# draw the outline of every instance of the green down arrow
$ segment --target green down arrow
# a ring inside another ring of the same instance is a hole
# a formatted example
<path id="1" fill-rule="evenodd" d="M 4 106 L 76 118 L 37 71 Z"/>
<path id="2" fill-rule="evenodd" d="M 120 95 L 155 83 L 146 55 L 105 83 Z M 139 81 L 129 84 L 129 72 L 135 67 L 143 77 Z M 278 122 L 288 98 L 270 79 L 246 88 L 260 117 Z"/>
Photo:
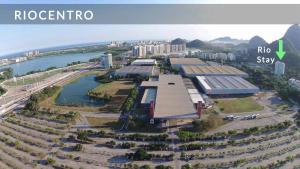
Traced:
<path id="1" fill-rule="evenodd" d="M 283 40 L 281 39 L 279 40 L 278 41 L 278 50 L 276 52 L 277 57 L 281 60 L 284 58 L 286 53 L 283 48 Z"/>

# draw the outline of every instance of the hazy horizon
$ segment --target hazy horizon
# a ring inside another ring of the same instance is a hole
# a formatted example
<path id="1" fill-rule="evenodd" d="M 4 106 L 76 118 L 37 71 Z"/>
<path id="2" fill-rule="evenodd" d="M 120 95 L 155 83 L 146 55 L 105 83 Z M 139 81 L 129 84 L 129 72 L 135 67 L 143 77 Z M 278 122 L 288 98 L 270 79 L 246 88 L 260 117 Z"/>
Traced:
<path id="1" fill-rule="evenodd" d="M 114 41 L 141 40 L 147 39 L 151 40 L 164 39 L 170 40 L 176 38 L 181 38 L 189 40 L 198 39 L 205 41 L 211 40 L 216 38 L 228 36 L 237 39 L 245 39 L 249 40 L 252 37 L 257 35 L 263 38 L 269 43 L 282 37 L 290 25 L 1 25 L 0 30 L 1 43 L 0 44 L 0 56 L 36 49 L 88 43 Z M 139 4 L 218 4 L 295 4 L 300 3 L 298 0 L 288 0 L 284 1 L 275 0 L 271 2 L 267 0 L 246 0 L 242 1 L 238 0 L 150 0 L 78 0 L 66 0 L 62 1 L 56 0 L 29 0 L 25 1 L 21 0 L 0 0 L 0 4 L 54 4 L 52 3 L 61 4 L 61 3 L 68 4 Z"/>
<path id="2" fill-rule="evenodd" d="M 0 35 L 2 42 L 0 46 L 0 56 L 3 56 L 30 50 L 78 44 L 101 42 L 117 41 L 140 40 L 169 40 L 177 38 L 181 38 L 189 40 L 198 39 L 205 41 L 207 41 L 221 37 L 228 36 L 235 39 L 241 39 L 248 40 L 257 35 L 263 38 L 269 43 L 282 37 L 285 33 L 290 25 L 2 25 L 0 28 Z"/>

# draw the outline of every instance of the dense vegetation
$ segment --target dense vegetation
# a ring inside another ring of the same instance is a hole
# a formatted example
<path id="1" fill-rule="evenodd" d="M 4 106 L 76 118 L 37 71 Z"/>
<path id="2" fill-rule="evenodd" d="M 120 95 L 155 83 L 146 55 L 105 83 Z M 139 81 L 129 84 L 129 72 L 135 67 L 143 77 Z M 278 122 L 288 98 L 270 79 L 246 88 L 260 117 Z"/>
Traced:
<path id="1" fill-rule="evenodd" d="M 89 58 L 89 62 L 99 62 L 100 58 L 91 58 L 90 60 Z"/>
<path id="2" fill-rule="evenodd" d="M 178 137 L 181 142 L 186 142 L 200 140 L 198 141 L 209 140 L 222 140 L 228 137 L 233 136 L 239 135 L 242 136 L 247 136 L 253 134 L 259 134 L 263 133 L 276 131 L 286 129 L 292 125 L 292 122 L 290 121 L 283 121 L 285 122 L 275 124 L 273 125 L 267 125 L 263 127 L 254 127 L 247 129 L 242 130 L 244 131 L 239 132 L 232 130 L 232 131 L 217 133 L 210 135 L 206 135 L 200 132 L 183 131 L 179 131 L 177 134 Z"/>
<path id="3" fill-rule="evenodd" d="M 93 142 L 93 140 L 89 138 L 89 131 L 85 130 L 77 130 L 77 137 L 76 137 L 78 141 L 80 141 L 84 143 L 88 143 Z"/>
<path id="4" fill-rule="evenodd" d="M 83 62 L 79 61 L 75 61 L 77 62 L 73 62 L 66 65 L 68 66 L 71 66 L 81 64 Z"/>
<path id="5" fill-rule="evenodd" d="M 6 89 L 4 89 L 1 85 L 0 87 L 0 96 L 4 94 L 5 92 L 6 94 Z"/>
<path id="6" fill-rule="evenodd" d="M 85 133 L 87 137 L 91 137 L 108 138 L 113 138 L 124 141 L 153 141 L 158 142 L 167 141 L 168 135 L 166 134 L 157 134 L 153 135 L 134 133 L 136 134 L 119 134 L 108 132 L 102 131 L 104 130 L 99 131 L 89 130 L 81 130 L 76 132 L 83 132 Z"/>
<path id="7" fill-rule="evenodd" d="M 75 151 L 82 151 L 83 149 L 83 145 L 81 144 L 75 144 L 77 145 L 73 146 L 72 150 Z"/>
<path id="8" fill-rule="evenodd" d="M 47 87 L 45 88 L 41 91 L 37 93 L 31 95 L 26 105 L 25 104 L 25 108 L 26 110 L 37 111 L 39 110 L 39 103 L 52 96 L 58 91 L 60 90 L 60 87 L 58 86 L 54 86 L 50 87 Z"/>
<path id="9" fill-rule="evenodd" d="M 135 153 L 126 153 L 126 157 L 130 160 L 137 161 L 141 161 L 152 160 L 150 159 L 154 158 L 160 159 L 168 161 L 172 161 L 174 157 L 174 154 L 167 155 L 155 154 L 151 154 L 146 151 L 147 150 L 142 149 L 138 149 Z"/>
<path id="10" fill-rule="evenodd" d="M 36 73 L 48 71 L 53 70 L 58 68 L 54 66 L 52 67 L 50 67 L 44 70 L 35 70 L 27 72 L 26 75 L 28 75 Z"/>
<path id="11" fill-rule="evenodd" d="M 13 69 L 11 68 L 3 68 L 5 69 L 1 69 L 0 72 L 3 72 L 1 76 L 0 74 L 0 81 L 2 81 L 13 77 Z"/>
<path id="12" fill-rule="evenodd" d="M 151 144 L 142 145 L 140 146 L 144 149 L 150 151 L 166 151 L 170 149 L 168 145 L 164 143 L 149 143 Z"/>
<path id="13" fill-rule="evenodd" d="M 297 102 L 300 103 L 300 92 L 297 91 L 291 87 L 288 83 L 289 78 L 295 77 L 299 77 L 299 73 L 294 71 L 287 71 L 285 76 L 275 76 L 270 70 L 264 69 L 254 69 L 244 66 L 243 65 L 242 70 L 243 70 L 249 74 L 249 76 L 247 80 L 256 85 L 262 89 L 272 90 L 276 90 L 278 94 L 281 98 L 285 100 L 292 99 Z"/>
<path id="14" fill-rule="evenodd" d="M 123 109 L 126 111 L 130 111 L 131 109 L 134 105 L 136 99 L 138 95 L 138 90 L 135 86 L 133 89 L 131 89 L 130 93 L 126 101 L 123 106 Z"/>
<path id="15" fill-rule="evenodd" d="M 209 129 L 213 129 L 216 128 L 221 125 L 225 123 L 224 122 L 223 119 L 215 115 L 211 115 L 206 119 L 202 120 L 198 119 L 193 121 L 193 128 L 192 130 L 194 131 L 205 132 L 209 130 Z"/>
<path id="16" fill-rule="evenodd" d="M 63 123 L 68 123 L 73 122 L 78 118 L 80 117 L 80 113 L 76 112 L 72 112 L 72 111 L 65 113 L 61 113 L 58 111 L 53 111 L 50 109 L 44 109 L 36 111 L 25 109 L 21 111 L 20 110 L 20 114 L 24 116 L 29 117 L 41 118 L 41 119 L 45 118 L 50 119 L 56 122 Z"/>
<path id="17" fill-rule="evenodd" d="M 104 75 L 97 75 L 95 78 L 95 80 L 101 83 L 109 83 L 113 81 L 113 80 L 117 80 L 113 78 L 115 77 L 110 77 L 109 75 L 110 73 L 109 72 Z"/>
<path id="18" fill-rule="evenodd" d="M 55 119 L 60 121 L 67 122 L 74 122 L 80 115 L 80 113 L 71 111 L 70 112 L 62 114 L 61 113 L 57 115 Z"/>

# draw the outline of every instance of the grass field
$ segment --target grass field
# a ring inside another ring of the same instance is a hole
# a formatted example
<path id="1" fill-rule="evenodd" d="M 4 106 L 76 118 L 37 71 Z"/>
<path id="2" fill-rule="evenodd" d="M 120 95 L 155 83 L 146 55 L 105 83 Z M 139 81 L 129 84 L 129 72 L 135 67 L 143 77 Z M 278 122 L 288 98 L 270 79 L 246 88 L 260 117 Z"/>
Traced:
<path id="1" fill-rule="evenodd" d="M 106 105 L 99 108 L 99 111 L 105 113 L 111 113 L 111 112 L 115 113 L 119 112 L 119 111 L 121 107 L 125 101 L 130 92 L 130 90 L 134 87 L 134 83 L 130 81 L 112 81 L 114 82 L 99 85 L 99 86 L 92 90 L 92 93 L 100 93 L 100 94 L 95 97 L 103 97 L 104 94 L 107 94 L 111 96 L 112 97 L 111 99 Z M 91 95 L 92 97 L 93 95 L 91 93 Z"/>
<path id="2" fill-rule="evenodd" d="M 254 99 L 250 97 L 246 97 L 246 98 L 226 99 L 217 99 L 215 100 L 215 104 L 217 105 L 221 112 L 226 113 L 240 113 L 245 112 L 260 111 L 264 109 L 264 107 L 258 104 Z"/>
<path id="3" fill-rule="evenodd" d="M 90 125 L 94 127 L 100 128 L 106 130 L 110 130 L 117 129 L 119 126 L 118 120 L 117 118 L 105 117 L 86 117 L 87 120 Z"/>
<path id="4" fill-rule="evenodd" d="M 99 85 L 99 86 L 92 90 L 93 93 L 100 93 L 102 96 L 106 93 L 112 96 L 112 97 L 117 96 L 123 96 L 121 95 L 127 96 L 129 94 L 130 90 L 133 86 L 133 82 L 129 81 L 112 81 L 114 82 Z"/>

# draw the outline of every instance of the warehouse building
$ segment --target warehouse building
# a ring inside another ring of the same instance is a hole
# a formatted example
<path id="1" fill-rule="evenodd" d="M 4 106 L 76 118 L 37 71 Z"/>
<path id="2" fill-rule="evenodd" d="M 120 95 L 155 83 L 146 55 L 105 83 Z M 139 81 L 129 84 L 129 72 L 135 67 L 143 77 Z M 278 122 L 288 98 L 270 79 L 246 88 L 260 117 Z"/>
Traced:
<path id="1" fill-rule="evenodd" d="M 225 95 L 244 94 L 253 94 L 258 92 L 259 88 L 242 78 L 237 76 L 199 76 L 195 77 L 197 78 L 199 84 L 203 90 L 207 95 Z"/>
<path id="2" fill-rule="evenodd" d="M 155 59 L 138 59 L 134 61 L 131 63 L 131 65 L 136 66 L 153 66 L 157 65 L 157 63 Z"/>
<path id="3" fill-rule="evenodd" d="M 198 106 L 196 105 L 200 102 L 205 105 L 205 101 L 201 94 L 200 94 L 198 90 L 195 86 L 193 82 L 192 83 L 191 79 L 188 78 L 184 78 L 183 80 L 191 99 L 195 106 Z"/>
<path id="4" fill-rule="evenodd" d="M 183 118 L 199 118 L 199 112 L 198 114 L 187 90 L 183 81 L 182 77 L 179 75 L 160 75 L 157 81 L 146 81 L 142 82 L 141 87 L 145 89 L 145 91 L 141 103 L 145 105 L 147 104 L 150 105 L 149 108 L 150 117 L 154 119 L 159 119 L 163 120 Z"/>
<path id="5" fill-rule="evenodd" d="M 181 70 L 184 76 L 188 77 L 205 76 L 235 76 L 244 77 L 248 77 L 248 74 L 233 67 L 229 66 L 182 66 L 182 70 Z"/>
<path id="6" fill-rule="evenodd" d="M 159 72 L 157 68 L 152 66 L 127 66 L 122 68 L 121 68 L 115 71 L 114 75 L 116 76 L 125 77 L 130 77 L 139 76 L 148 77 L 157 75 Z"/>
<path id="7" fill-rule="evenodd" d="M 170 58 L 170 63 L 172 68 L 178 70 L 183 66 L 202 66 L 207 64 L 201 60 L 197 58 Z"/>
<path id="8" fill-rule="evenodd" d="M 188 89 L 188 92 L 192 101 L 194 105 L 194 106 L 198 106 L 196 105 L 200 102 L 204 104 L 205 106 L 205 101 L 202 96 L 198 91 L 197 89 Z"/>
<path id="9" fill-rule="evenodd" d="M 155 88 L 146 88 L 144 92 L 144 94 L 141 101 L 141 104 L 145 106 L 150 105 L 151 102 L 155 101 L 156 97 L 156 95 L 157 89 Z"/>

